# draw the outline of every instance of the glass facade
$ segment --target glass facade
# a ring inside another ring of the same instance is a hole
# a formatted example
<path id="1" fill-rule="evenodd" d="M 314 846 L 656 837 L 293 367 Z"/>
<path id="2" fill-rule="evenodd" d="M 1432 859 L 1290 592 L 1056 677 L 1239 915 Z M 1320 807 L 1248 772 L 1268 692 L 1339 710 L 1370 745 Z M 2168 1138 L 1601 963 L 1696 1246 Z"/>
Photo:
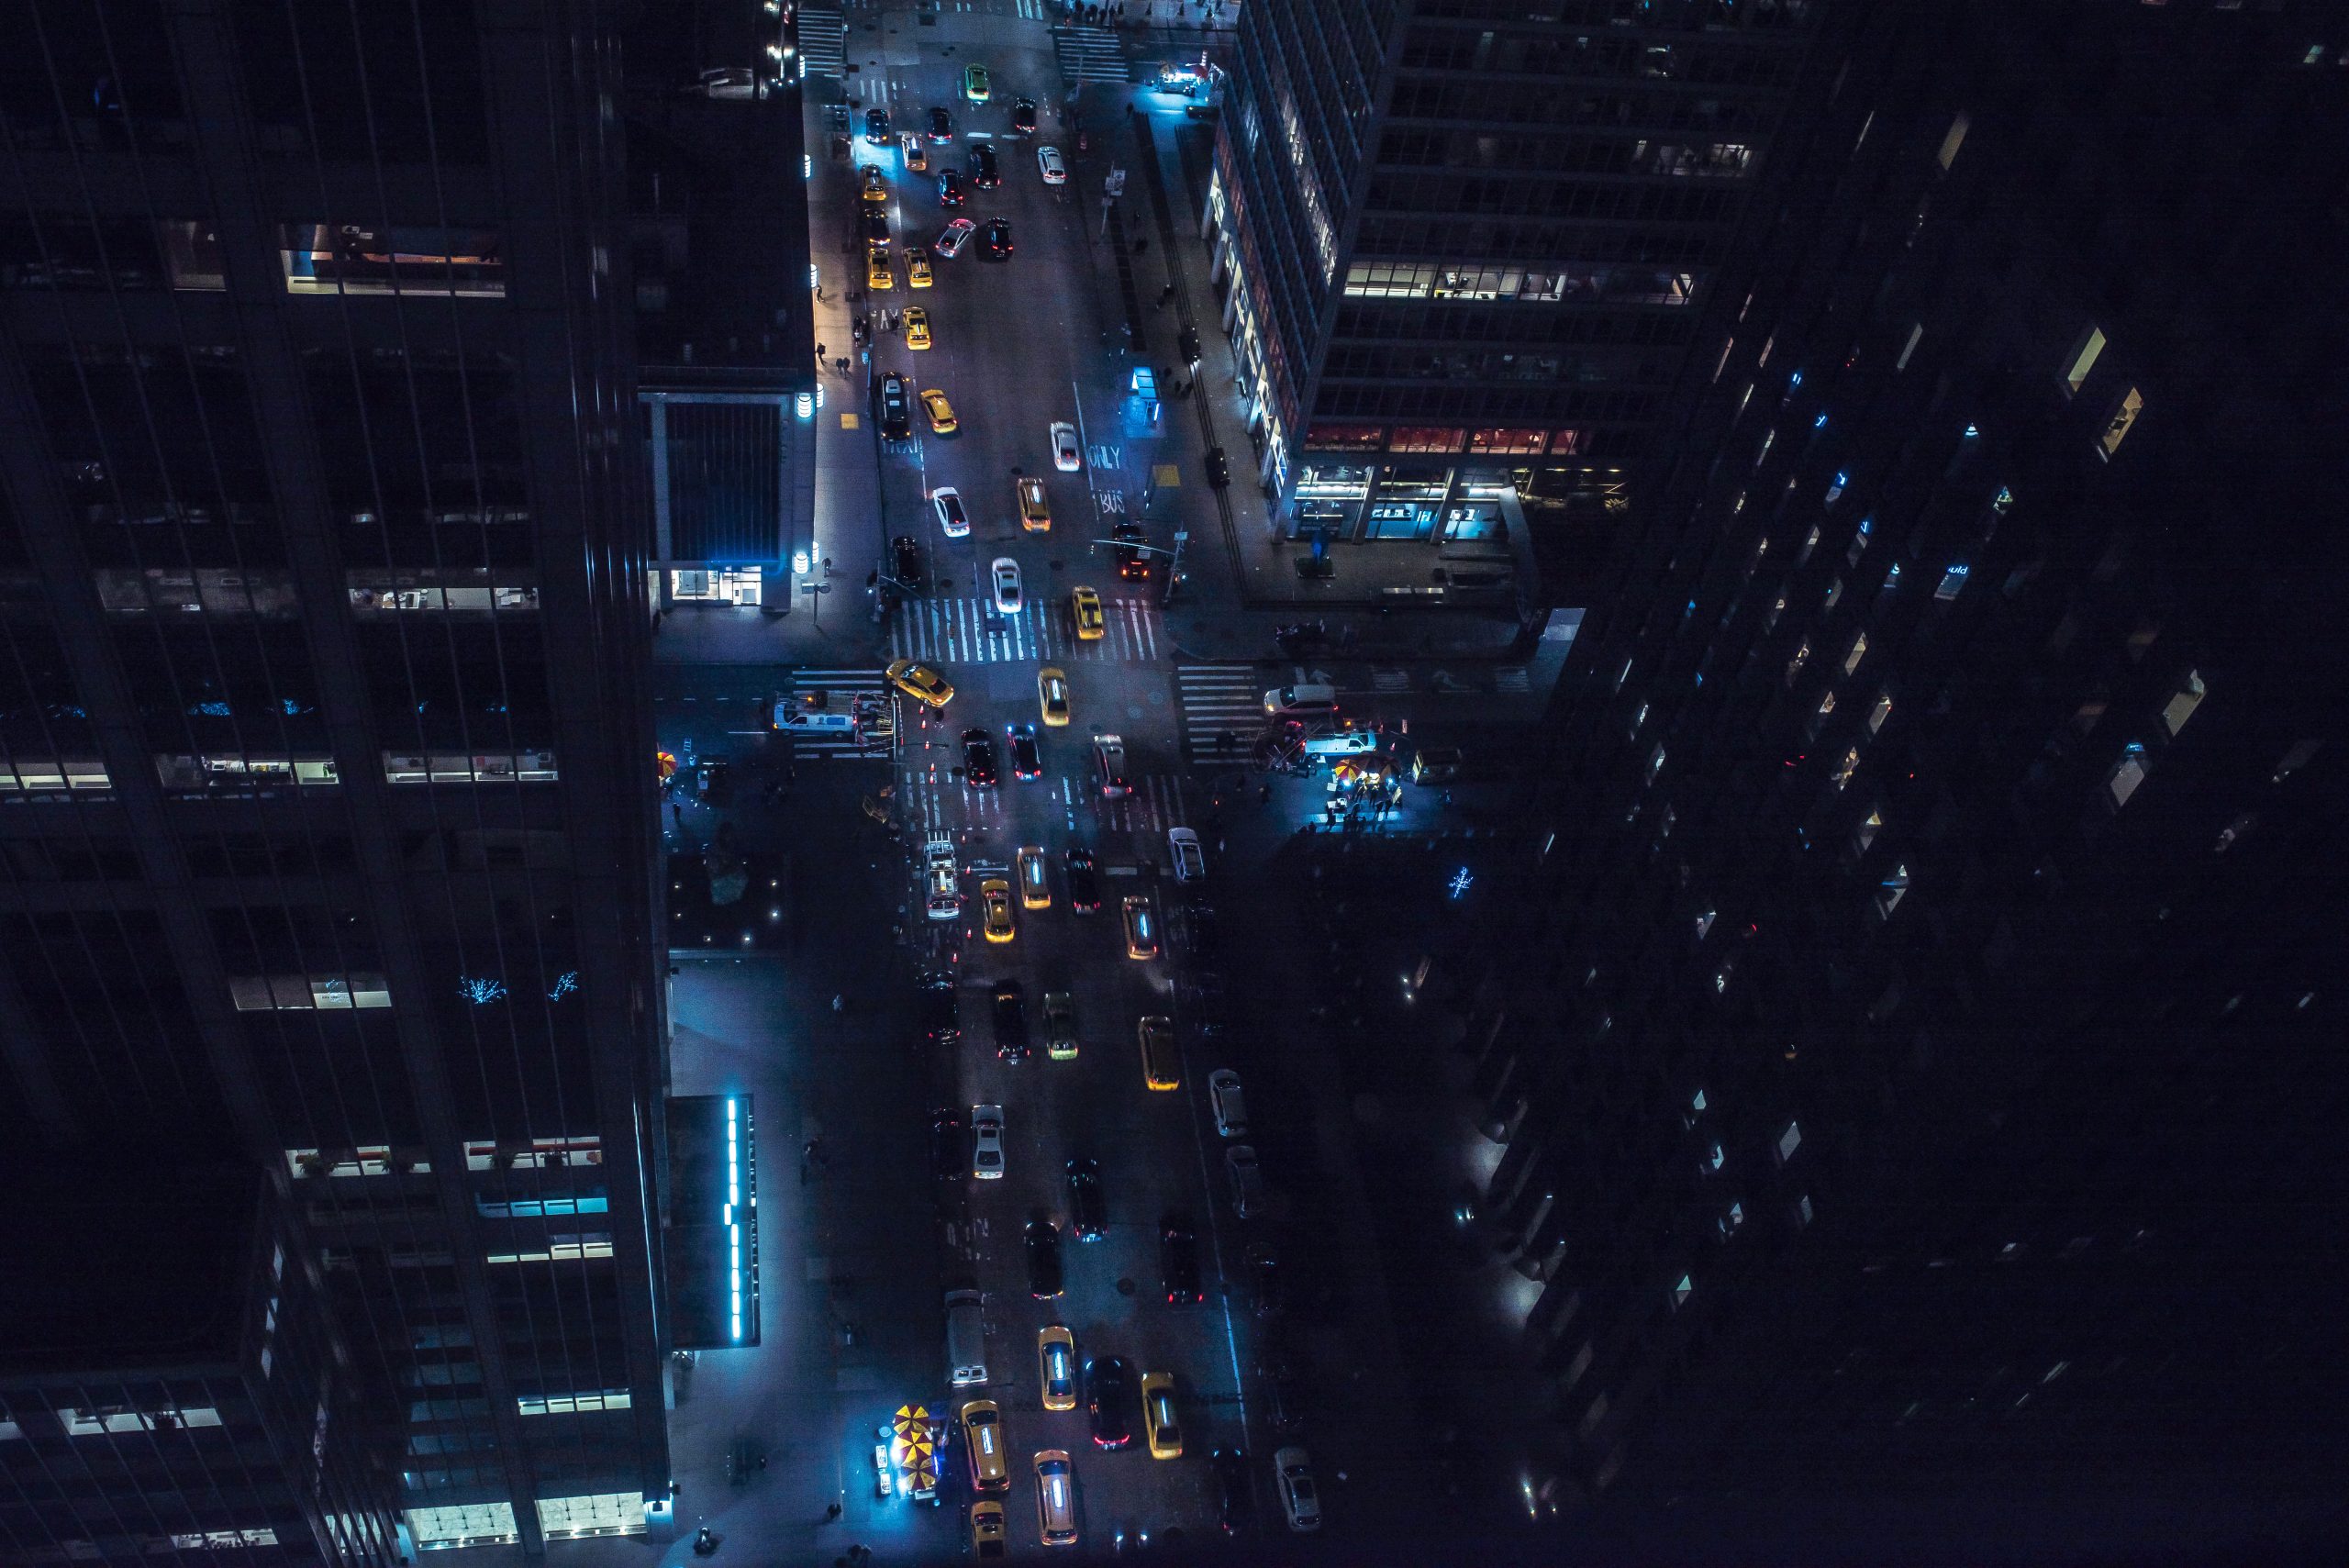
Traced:
<path id="1" fill-rule="evenodd" d="M 0 792 L 10 878 L 0 885 L 1 1148 L 68 1151 L 104 1139 L 267 1169 L 367 1377 L 406 1418 L 388 1461 L 417 1547 L 454 1543 L 440 1526 L 495 1516 L 528 1546 L 554 1531 L 636 1527 L 668 1479 L 658 1340 L 658 975 L 652 745 L 641 668 L 651 612 L 627 303 L 606 258 L 626 255 L 618 142 L 606 127 L 617 54 L 584 17 L 484 25 L 469 0 L 329 11 L 250 0 L 170 9 L 151 0 L 31 0 L 0 83 L 0 127 L 14 161 L 0 191 Z M 327 1557 L 362 1562 L 297 1519 L 209 1520 L 205 1530 L 298 1530 Z"/>

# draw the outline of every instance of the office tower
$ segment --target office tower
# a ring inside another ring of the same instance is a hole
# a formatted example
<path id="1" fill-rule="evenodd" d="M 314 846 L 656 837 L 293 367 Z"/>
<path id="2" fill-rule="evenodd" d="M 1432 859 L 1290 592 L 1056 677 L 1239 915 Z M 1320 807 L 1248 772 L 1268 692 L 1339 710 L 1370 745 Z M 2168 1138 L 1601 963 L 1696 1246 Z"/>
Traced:
<path id="1" fill-rule="evenodd" d="M 1557 697 L 1531 849 L 1542 869 L 1470 1033 L 1497 1165 L 1480 1207 L 1498 1251 L 1541 1287 L 1525 1332 L 1555 1391 L 1557 1498 L 1658 1518 L 1774 1519 L 1887 1556 L 2195 1555 L 2339 1529 L 2343 1378 L 2327 1286 L 2343 1181 L 2329 1149 L 2339 1095 L 2343 656 L 2332 607 L 2341 309 L 2260 284 L 2259 257 L 2326 276 L 2343 263 L 2341 71 L 2310 7 L 1876 6 L 1839 51 L 1817 134 L 1766 231 L 1655 503 L 1592 609 Z"/>
<path id="2" fill-rule="evenodd" d="M 404 1560 L 394 1508 L 387 1389 L 366 1377 L 337 1327 L 323 1273 L 289 1226 L 273 1182 L 253 1165 L 151 1167 L 113 1150 L 11 1173 L 11 1202 L 0 1210 L 0 1251 L 11 1284 L 0 1299 L 0 1556 L 15 1565 L 82 1562 L 345 1565 L 384 1568 Z"/>
<path id="3" fill-rule="evenodd" d="M 14 4 L 0 75 L 0 631 L 5 768 L 0 1140 L 12 1153 L 100 1145 L 273 1169 L 359 1360 L 406 1416 L 397 1489 L 415 1547 L 638 1529 L 668 1479 L 661 1392 L 660 1007 L 653 749 L 641 673 L 651 610 L 618 172 L 617 61 L 599 9 L 479 0 L 319 7 L 258 0 Z"/>
<path id="4" fill-rule="evenodd" d="M 1508 508 L 1522 508 L 1536 550 L 1556 567 L 1593 554 L 1621 521 L 1687 355 L 1733 258 L 1729 248 L 1809 54 L 1822 8 L 1804 0 L 1252 0 L 1241 12 L 1238 61 L 1219 130 L 1209 209 L 1225 313 L 1252 408 L 1251 437 L 1285 534 L 1465 547 L 1497 535 Z"/>

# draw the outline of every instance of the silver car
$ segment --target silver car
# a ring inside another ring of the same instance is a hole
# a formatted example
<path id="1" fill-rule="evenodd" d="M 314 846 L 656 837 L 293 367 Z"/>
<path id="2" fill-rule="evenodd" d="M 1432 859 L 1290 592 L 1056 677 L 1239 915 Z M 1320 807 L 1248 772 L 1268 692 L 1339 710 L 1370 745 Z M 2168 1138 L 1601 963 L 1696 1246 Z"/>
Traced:
<path id="1" fill-rule="evenodd" d="M 1001 1179 L 1005 1173 L 1004 1114 L 1001 1106 L 975 1105 L 972 1110 L 973 1149 L 972 1175 L 978 1180 Z"/>
<path id="2" fill-rule="evenodd" d="M 1322 1521 L 1308 1455 L 1303 1448 L 1292 1445 L 1280 1448 L 1275 1455 L 1275 1479 L 1283 1509 L 1290 1529 L 1299 1532 L 1318 1530 Z"/>

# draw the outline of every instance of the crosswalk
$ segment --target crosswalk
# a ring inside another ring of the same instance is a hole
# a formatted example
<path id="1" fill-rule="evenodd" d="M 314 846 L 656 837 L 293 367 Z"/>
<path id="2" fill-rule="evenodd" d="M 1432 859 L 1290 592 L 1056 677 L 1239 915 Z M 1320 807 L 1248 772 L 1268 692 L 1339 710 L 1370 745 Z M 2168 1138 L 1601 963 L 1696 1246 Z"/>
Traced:
<path id="1" fill-rule="evenodd" d="M 997 616 L 988 598 L 948 597 L 907 602 L 895 616 L 890 633 L 890 654 L 936 662 L 1151 662 L 1160 657 L 1163 627 L 1162 612 L 1140 599 L 1104 599 L 1106 636 L 1086 642 L 1074 638 L 1061 604 L 1031 604 L 1020 615 Z"/>
<path id="2" fill-rule="evenodd" d="M 883 675 L 877 669 L 867 667 L 820 669 L 800 668 L 790 671 L 788 695 L 794 699 L 817 691 L 830 695 L 837 702 L 859 696 L 886 696 Z M 891 751 L 886 744 L 861 747 L 854 734 L 846 730 L 794 734 L 791 742 L 794 758 L 829 757 L 843 760 L 887 760 Z"/>
<path id="3" fill-rule="evenodd" d="M 1078 840 L 1098 842 L 1096 834 L 1123 832 L 1143 836 L 1140 849 L 1160 848 L 1167 828 L 1189 825 L 1191 785 L 1179 776 L 1150 774 L 1136 778 L 1132 794 L 1118 799 L 1103 799 L 1086 778 L 1053 776 L 1033 781 L 1007 780 L 999 787 L 973 789 L 951 773 L 960 757 L 960 749 L 942 740 L 927 751 L 909 749 L 905 757 L 915 765 L 901 770 L 896 793 L 903 821 L 918 836 L 958 832 L 982 835 L 1015 828 L 1032 841 L 1039 823 L 1027 803 L 1041 795 L 1060 808 Z"/>
<path id="4" fill-rule="evenodd" d="M 1186 756 L 1195 763 L 1208 765 L 1243 759 L 1264 723 L 1262 706 L 1264 684 L 1254 665 L 1246 663 L 1185 663 L 1176 669 L 1177 704 Z"/>
<path id="5" fill-rule="evenodd" d="M 839 9 L 802 6 L 797 16 L 797 36 L 806 74 L 836 79 L 846 73 L 846 24 Z"/>
<path id="6" fill-rule="evenodd" d="M 1091 82 L 1124 83 L 1130 81 L 1130 71 L 1122 38 L 1112 28 L 1089 27 L 1055 27 L 1052 32 L 1063 78 L 1072 83 Z"/>

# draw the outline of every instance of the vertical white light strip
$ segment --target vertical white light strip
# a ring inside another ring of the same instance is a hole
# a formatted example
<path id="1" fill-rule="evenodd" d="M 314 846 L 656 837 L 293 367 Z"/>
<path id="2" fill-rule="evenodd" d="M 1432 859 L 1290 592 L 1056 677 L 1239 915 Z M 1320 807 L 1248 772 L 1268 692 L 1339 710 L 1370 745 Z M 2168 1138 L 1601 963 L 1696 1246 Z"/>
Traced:
<path id="1" fill-rule="evenodd" d="M 741 1241 L 740 1215 L 740 1163 L 739 1108 L 737 1100 L 730 1097 L 727 1100 L 728 1172 L 728 1198 L 723 1215 L 729 1240 L 729 1261 L 730 1340 L 739 1343 L 743 1338 L 742 1314 Z"/>

